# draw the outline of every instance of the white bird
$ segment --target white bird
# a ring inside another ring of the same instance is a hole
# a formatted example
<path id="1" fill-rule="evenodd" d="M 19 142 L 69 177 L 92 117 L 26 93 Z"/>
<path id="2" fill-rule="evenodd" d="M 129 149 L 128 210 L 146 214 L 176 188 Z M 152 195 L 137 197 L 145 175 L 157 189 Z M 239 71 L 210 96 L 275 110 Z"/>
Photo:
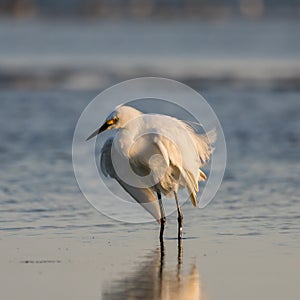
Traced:
<path id="1" fill-rule="evenodd" d="M 170 198 L 174 195 L 176 201 L 178 214 L 178 238 L 182 238 L 182 228 L 183 216 L 178 199 L 178 189 L 187 188 L 192 203 L 196 208 L 197 204 L 196 194 L 199 190 L 197 182 L 206 180 L 206 176 L 200 168 L 206 164 L 212 153 L 213 149 L 212 145 L 215 141 L 216 135 L 214 130 L 202 135 L 196 133 L 192 126 L 185 122 L 170 116 L 158 114 L 144 114 L 135 108 L 123 105 L 118 107 L 108 116 L 103 125 L 89 136 L 88 140 L 106 130 L 117 129 L 116 135 L 106 141 L 101 151 L 101 169 L 105 176 L 109 176 L 117 180 L 120 185 L 160 223 L 160 240 L 163 241 L 163 234 L 166 221 L 161 195 L 163 194 Z"/>

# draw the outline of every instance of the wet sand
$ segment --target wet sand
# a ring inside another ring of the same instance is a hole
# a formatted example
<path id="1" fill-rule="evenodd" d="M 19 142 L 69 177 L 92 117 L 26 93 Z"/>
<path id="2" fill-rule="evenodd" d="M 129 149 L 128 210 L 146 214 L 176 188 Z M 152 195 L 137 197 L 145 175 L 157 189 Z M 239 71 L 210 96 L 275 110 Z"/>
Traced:
<path id="1" fill-rule="evenodd" d="M 277 237 L 247 236 L 240 237 L 232 236 L 210 236 L 203 233 L 201 237 L 194 238 L 188 233 L 182 243 L 182 254 L 178 249 L 177 239 L 167 237 L 164 244 L 164 249 L 161 249 L 155 231 L 140 231 L 121 235 L 113 234 L 104 236 L 100 234 L 92 236 L 68 238 L 49 238 L 43 237 L 11 238 L 0 241 L 1 255 L 1 268 L 0 277 L 2 297 L 6 299 L 84 299 L 232 299 L 300 299 L 300 290 L 298 282 L 300 274 L 300 256 L 297 247 L 286 248 L 271 242 Z M 168 231 L 176 231 L 175 224 L 168 227 Z"/>

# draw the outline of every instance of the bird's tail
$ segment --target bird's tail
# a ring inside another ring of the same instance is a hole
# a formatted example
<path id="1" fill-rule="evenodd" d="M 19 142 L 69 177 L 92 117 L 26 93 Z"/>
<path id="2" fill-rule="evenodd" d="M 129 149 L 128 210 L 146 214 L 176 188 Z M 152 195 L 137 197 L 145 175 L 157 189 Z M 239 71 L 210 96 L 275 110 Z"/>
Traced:
<path id="1" fill-rule="evenodd" d="M 196 182 L 193 178 L 192 174 L 187 170 L 186 169 L 181 172 L 186 183 L 187 187 L 190 197 L 190 199 L 195 208 L 196 206 L 197 208 L 197 202 L 196 193 L 198 190 L 198 182 Z"/>
<path id="2" fill-rule="evenodd" d="M 213 144 L 215 143 L 217 137 L 216 130 L 214 129 L 204 134 L 195 134 L 196 138 L 196 146 L 202 166 L 210 159 L 210 157 L 214 150 Z"/>

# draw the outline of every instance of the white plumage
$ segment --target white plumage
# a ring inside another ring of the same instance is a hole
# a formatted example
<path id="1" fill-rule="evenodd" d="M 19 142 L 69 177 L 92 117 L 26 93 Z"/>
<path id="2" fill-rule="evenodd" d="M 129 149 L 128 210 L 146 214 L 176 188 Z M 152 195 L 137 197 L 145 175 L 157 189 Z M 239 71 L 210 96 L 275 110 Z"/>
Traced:
<path id="1" fill-rule="evenodd" d="M 115 137 L 107 139 L 101 151 L 101 169 L 104 175 L 116 179 L 126 191 L 161 223 L 161 239 L 163 232 L 165 218 L 161 198 L 161 194 L 171 197 L 175 196 L 179 217 L 179 237 L 181 237 L 182 225 L 182 215 L 177 196 L 178 189 L 187 188 L 193 205 L 197 206 L 196 194 L 199 190 L 198 182 L 206 179 L 206 175 L 199 169 L 209 160 L 213 149 L 211 145 L 216 140 L 215 132 L 211 131 L 208 135 L 198 135 L 193 128 L 185 122 L 166 115 L 154 114 L 144 114 L 136 109 L 128 106 L 118 106 L 107 118 L 103 125 L 91 135 L 88 139 L 108 129 L 117 129 Z M 158 197 L 158 203 L 155 193 Z"/>

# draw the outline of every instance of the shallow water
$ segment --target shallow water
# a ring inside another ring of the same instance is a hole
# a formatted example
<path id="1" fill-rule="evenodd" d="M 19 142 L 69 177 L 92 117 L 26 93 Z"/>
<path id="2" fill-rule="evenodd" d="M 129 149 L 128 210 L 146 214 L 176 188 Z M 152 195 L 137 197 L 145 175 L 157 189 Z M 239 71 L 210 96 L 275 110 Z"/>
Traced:
<path id="1" fill-rule="evenodd" d="M 300 67 L 300 42 L 298 37 L 300 24 L 299 18 L 289 19 L 282 18 L 254 20 L 228 19 L 211 21 L 187 20 L 162 20 L 134 21 L 130 20 L 112 21 L 44 20 L 35 19 L 19 20 L 0 19 L 0 61 L 0 87 L 14 86 L 41 88 L 96 89 L 109 86 L 112 81 L 144 76 L 157 76 L 183 80 L 196 78 L 205 79 L 232 80 L 241 79 L 252 80 L 261 85 L 275 79 L 284 81 L 284 85 L 299 87 Z"/>
<path id="2" fill-rule="evenodd" d="M 291 243 L 298 232 L 299 210 L 299 197 L 298 180 L 300 149 L 299 131 L 300 127 L 299 119 L 300 107 L 298 91 L 279 91 L 266 90 L 228 89 L 220 87 L 202 92 L 218 115 L 226 137 L 228 154 L 227 166 L 224 181 L 216 198 L 207 209 L 195 212 L 187 202 L 185 209 L 187 214 L 191 213 L 191 218 L 199 218 L 198 222 L 209 223 L 211 228 L 229 219 L 229 226 L 219 228 L 218 233 L 264 234 L 274 230 L 291 236 Z M 71 148 L 74 128 L 82 110 L 96 94 L 96 92 L 29 92 L 1 91 L 0 133 L 2 142 L 0 150 L 1 171 L 1 229 L 4 235 L 18 234 L 21 229 L 23 235 L 32 232 L 30 228 L 35 228 L 35 234 L 40 234 L 45 230 L 67 232 L 73 228 L 88 228 L 98 224 L 106 224 L 113 227 L 122 227 L 96 213 L 84 199 L 77 186 L 72 167 Z"/>

